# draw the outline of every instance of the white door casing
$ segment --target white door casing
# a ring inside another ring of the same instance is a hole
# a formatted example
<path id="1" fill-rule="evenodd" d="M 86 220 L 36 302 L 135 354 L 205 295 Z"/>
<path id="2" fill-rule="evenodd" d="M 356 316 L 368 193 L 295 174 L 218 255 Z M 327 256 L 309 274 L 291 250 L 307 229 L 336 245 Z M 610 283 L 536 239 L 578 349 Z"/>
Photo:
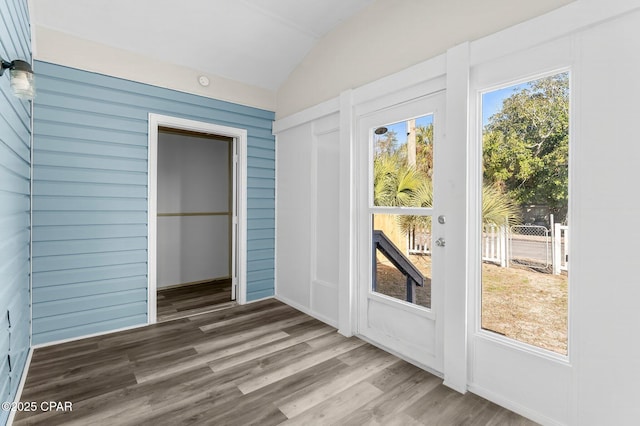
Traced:
<path id="1" fill-rule="evenodd" d="M 246 303 L 246 264 L 247 196 L 247 130 L 209 123 L 150 113 L 148 120 L 148 245 L 148 304 L 147 311 L 148 323 L 153 325 L 157 320 L 157 171 L 158 127 L 165 127 L 202 133 L 230 137 L 234 139 L 234 151 L 233 208 L 234 230 L 232 239 L 233 243 L 232 252 L 233 261 L 232 266 L 232 282 L 237 285 L 236 301 L 240 304 Z"/>
<path id="2" fill-rule="evenodd" d="M 239 260 L 238 243 L 239 222 L 238 218 L 239 210 L 238 206 L 239 202 L 238 192 L 240 179 L 239 174 L 240 170 L 239 165 L 238 144 L 239 146 L 238 138 L 234 138 L 231 147 L 231 174 L 232 178 L 231 199 L 231 210 L 232 214 L 230 223 L 231 241 L 231 270 L 230 270 L 232 285 L 231 300 L 235 302 L 238 298 L 238 258 Z"/>

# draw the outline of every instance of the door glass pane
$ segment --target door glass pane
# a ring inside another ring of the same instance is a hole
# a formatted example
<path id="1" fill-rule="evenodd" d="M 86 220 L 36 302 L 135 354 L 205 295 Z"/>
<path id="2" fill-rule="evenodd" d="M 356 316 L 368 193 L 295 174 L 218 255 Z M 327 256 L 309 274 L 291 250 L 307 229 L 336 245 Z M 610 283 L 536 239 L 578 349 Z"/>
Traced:
<path id="1" fill-rule="evenodd" d="M 372 291 L 427 308 L 431 307 L 431 223 L 429 216 L 418 216 L 379 214 L 372 215 L 373 225 L 372 244 L 373 242 L 372 256 L 373 276 Z"/>
<path id="2" fill-rule="evenodd" d="M 372 181 L 373 205 L 378 206 L 431 207 L 433 187 L 432 183 L 433 169 L 433 115 L 427 115 L 417 118 L 385 125 L 373 129 L 373 177 Z"/>
<path id="3" fill-rule="evenodd" d="M 483 139 L 482 254 L 482 328 L 516 340 L 564 355 L 568 353 L 568 246 L 569 225 L 567 220 L 568 206 L 569 120 L 569 73 L 561 73 L 556 75 L 485 93 L 482 98 Z"/>

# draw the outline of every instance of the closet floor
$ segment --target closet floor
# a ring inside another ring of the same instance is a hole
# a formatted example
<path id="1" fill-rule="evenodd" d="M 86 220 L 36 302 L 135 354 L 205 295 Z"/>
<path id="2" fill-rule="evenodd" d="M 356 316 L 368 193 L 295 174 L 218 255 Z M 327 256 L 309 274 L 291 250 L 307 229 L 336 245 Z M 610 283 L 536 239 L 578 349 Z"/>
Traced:
<path id="1" fill-rule="evenodd" d="M 230 307 L 236 305 L 231 300 L 231 279 L 188 285 L 158 290 L 157 295 L 157 321 L 161 322 L 200 314 Z"/>

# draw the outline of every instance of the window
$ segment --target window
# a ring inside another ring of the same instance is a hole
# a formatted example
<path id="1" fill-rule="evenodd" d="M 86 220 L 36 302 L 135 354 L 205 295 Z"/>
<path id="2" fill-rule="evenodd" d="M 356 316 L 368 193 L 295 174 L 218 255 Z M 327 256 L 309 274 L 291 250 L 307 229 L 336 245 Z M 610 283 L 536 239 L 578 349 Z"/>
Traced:
<path id="1" fill-rule="evenodd" d="M 373 208 L 372 212 L 373 274 L 372 291 L 427 308 L 431 308 L 431 210 L 433 205 L 433 114 L 373 128 L 372 191 Z M 417 209 L 410 215 L 382 212 L 384 207 Z"/>
<path id="2" fill-rule="evenodd" d="M 564 355 L 568 354 L 568 272 L 569 224 L 567 219 L 569 195 L 568 189 L 569 139 L 569 73 L 565 72 L 482 94 L 482 143 L 483 165 L 482 214 L 482 285 L 481 328 L 515 340 Z"/>

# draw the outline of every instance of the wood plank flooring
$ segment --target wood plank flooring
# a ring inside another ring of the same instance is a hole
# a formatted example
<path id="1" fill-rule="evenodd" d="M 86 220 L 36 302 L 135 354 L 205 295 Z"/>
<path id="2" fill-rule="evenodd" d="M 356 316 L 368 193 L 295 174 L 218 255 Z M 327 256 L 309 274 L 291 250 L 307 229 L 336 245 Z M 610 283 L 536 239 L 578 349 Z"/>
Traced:
<path id="1" fill-rule="evenodd" d="M 159 289 L 157 293 L 157 318 L 158 322 L 166 321 L 217 310 L 230 307 L 236 304 L 231 301 L 231 279 L 227 280 L 221 280 L 164 289 Z"/>
<path id="2" fill-rule="evenodd" d="M 335 329 L 275 300 L 266 300 L 255 303 L 116 333 L 38 349 L 34 351 L 22 398 L 22 402 L 67 401 L 73 402 L 72 411 L 37 411 L 17 413 L 14 425 L 181 425 L 192 424 L 215 425 L 412 425 L 530 425 L 535 424 L 471 393 L 461 395 L 444 386 L 442 380 L 355 337 L 345 339 Z"/>

